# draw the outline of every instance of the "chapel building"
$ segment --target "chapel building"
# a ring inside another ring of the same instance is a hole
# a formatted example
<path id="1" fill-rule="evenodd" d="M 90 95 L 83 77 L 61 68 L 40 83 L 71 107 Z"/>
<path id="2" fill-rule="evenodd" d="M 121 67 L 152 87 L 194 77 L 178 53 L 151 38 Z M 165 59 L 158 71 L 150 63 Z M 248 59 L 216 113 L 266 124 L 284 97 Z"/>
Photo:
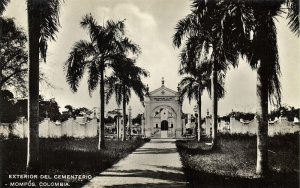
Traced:
<path id="1" fill-rule="evenodd" d="M 179 100 L 179 94 L 178 92 L 168 88 L 164 86 L 164 81 L 163 79 L 161 87 L 146 94 L 144 103 L 145 105 L 145 128 L 144 132 L 146 137 L 161 138 L 177 138 L 181 137 L 185 133 L 184 124 L 182 118 L 182 106 Z"/>

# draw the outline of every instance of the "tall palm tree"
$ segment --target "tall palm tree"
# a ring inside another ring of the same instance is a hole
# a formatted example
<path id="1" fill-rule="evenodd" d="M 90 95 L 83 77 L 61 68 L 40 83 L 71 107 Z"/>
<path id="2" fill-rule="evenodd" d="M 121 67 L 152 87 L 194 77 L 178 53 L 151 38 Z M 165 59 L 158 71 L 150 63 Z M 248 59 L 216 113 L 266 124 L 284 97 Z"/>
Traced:
<path id="1" fill-rule="evenodd" d="M 245 29 L 240 29 L 234 36 L 246 36 L 246 40 L 242 40 L 238 41 L 240 47 L 240 52 L 247 57 L 249 63 L 252 68 L 257 71 L 257 106 L 256 117 L 258 121 L 257 142 L 257 154 L 256 173 L 262 177 L 266 176 L 268 172 L 268 153 L 267 149 L 268 141 L 268 101 L 276 105 L 280 105 L 281 101 L 281 94 L 279 77 L 280 75 L 280 67 L 278 59 L 277 36 L 275 22 L 277 16 L 281 16 L 287 7 L 287 17 L 290 29 L 299 37 L 299 0 L 290 0 L 260 1 L 241 1 L 231 1 L 223 7 L 227 7 L 227 11 L 232 13 L 227 15 L 229 19 L 233 21 L 232 24 L 236 26 L 241 26 Z M 253 32 L 253 37 L 251 37 L 250 32 Z"/>
<path id="2" fill-rule="evenodd" d="M 268 152 L 267 148 L 268 144 L 268 101 L 276 105 L 281 105 L 281 86 L 279 78 L 281 74 L 280 69 L 277 44 L 277 34 L 275 22 L 277 16 L 280 16 L 284 11 L 282 6 L 286 4 L 284 0 L 279 0 L 267 2 L 253 1 L 251 5 L 247 5 L 251 11 L 252 21 L 244 26 L 249 28 L 254 32 L 248 53 L 246 54 L 249 63 L 252 68 L 257 71 L 257 106 L 256 117 L 258 121 L 257 142 L 257 154 L 256 173 L 264 178 L 268 174 Z M 299 35 L 299 0 L 292 0 L 287 2 L 288 12 L 287 16 L 290 28 L 298 37 Z"/>
<path id="3" fill-rule="evenodd" d="M 111 67 L 114 62 L 116 62 L 111 60 L 116 56 L 121 53 L 125 54 L 130 52 L 135 53 L 139 53 L 139 48 L 127 38 L 124 35 L 125 26 L 123 21 L 119 21 L 115 22 L 109 19 L 104 26 L 100 26 L 90 13 L 83 18 L 81 22 L 81 26 L 88 31 L 91 41 L 81 40 L 74 44 L 68 59 L 65 64 L 67 82 L 70 86 L 73 92 L 76 92 L 79 85 L 79 81 L 81 80 L 86 69 L 87 69 L 89 75 L 88 82 L 88 88 L 90 95 L 96 89 L 98 84 L 100 89 L 100 111 L 99 134 L 98 150 L 105 148 L 104 137 L 104 76 L 106 67 Z"/>
<path id="4" fill-rule="evenodd" d="M 40 61 L 39 54 L 43 60 L 46 61 L 47 41 L 51 40 L 55 40 L 55 33 L 57 32 L 60 25 L 59 22 L 59 18 L 60 0 L 27 0 L 28 26 L 29 50 L 29 55 L 28 70 L 29 78 L 28 82 L 29 84 L 28 91 L 29 89 L 28 100 L 28 118 L 29 130 L 27 152 L 27 171 L 34 172 L 38 170 L 39 160 L 39 134 L 38 130 L 39 120 L 39 64 Z"/>
<path id="5" fill-rule="evenodd" d="M 135 65 L 135 60 L 128 58 L 124 56 L 120 56 L 120 57 L 114 60 L 120 63 L 113 64 L 113 74 L 107 79 L 107 83 L 109 87 L 107 94 L 107 103 L 114 93 L 115 95 L 116 101 L 119 106 L 122 100 L 123 110 L 123 126 L 122 141 L 126 141 L 126 131 L 125 127 L 126 123 L 126 104 L 128 104 L 130 100 L 131 94 L 132 89 L 142 102 L 144 99 L 144 95 L 146 91 L 146 87 L 143 83 L 141 79 L 143 77 L 147 77 L 149 72 Z"/>
<path id="6" fill-rule="evenodd" d="M 185 96 L 189 99 L 189 103 L 193 98 L 197 101 L 198 113 L 198 120 L 197 125 L 198 123 L 197 130 L 198 128 L 197 137 L 198 141 L 202 140 L 201 139 L 201 97 L 205 89 L 207 90 L 210 96 L 211 96 L 211 80 L 209 74 L 210 76 L 211 70 L 211 65 L 206 62 L 202 62 L 198 67 L 191 69 L 189 67 L 185 66 L 180 69 L 179 73 L 182 75 L 186 75 L 187 76 L 183 77 L 179 84 L 180 90 L 180 96 L 183 100 Z M 217 86 L 217 92 L 218 98 L 220 98 L 224 97 L 225 93 L 224 84 L 221 76 L 218 77 Z"/>
<path id="7" fill-rule="evenodd" d="M 173 37 L 173 44 L 178 48 L 182 45 L 181 43 L 186 37 L 188 45 L 191 38 L 195 39 L 192 45 L 196 45 L 196 52 L 210 61 L 212 65 L 211 74 L 211 78 L 212 82 L 211 86 L 212 108 L 212 122 L 213 126 L 212 141 L 212 148 L 216 148 L 218 146 L 217 139 L 217 117 L 218 101 L 216 84 L 218 80 L 218 75 L 225 75 L 226 71 L 230 65 L 236 66 L 238 58 L 237 46 L 231 36 L 228 32 L 224 32 L 224 9 L 220 9 L 220 6 L 217 1 L 194 0 L 192 4 L 192 12 L 183 19 L 178 22 L 175 29 L 176 31 Z"/>
<path id="8" fill-rule="evenodd" d="M 229 27 L 225 27 L 223 28 L 234 32 L 233 38 L 239 38 L 233 44 L 239 47 L 239 52 L 247 57 L 249 63 L 252 68 L 257 71 L 257 109 L 256 116 L 258 121 L 257 144 L 257 154 L 256 173 L 264 178 L 267 174 L 268 170 L 268 153 L 267 149 L 268 141 L 268 101 L 274 104 L 280 105 L 281 97 L 280 83 L 279 79 L 280 73 L 280 68 L 278 60 L 277 37 L 275 22 L 276 16 L 280 16 L 284 12 L 287 7 L 288 10 L 287 17 L 290 29 L 299 37 L 299 0 L 255 1 L 257 0 L 249 1 L 240 0 L 238 1 L 232 1 L 222 2 L 222 7 L 225 11 L 223 23 L 230 22 Z M 253 37 L 249 34 L 253 31 Z"/>

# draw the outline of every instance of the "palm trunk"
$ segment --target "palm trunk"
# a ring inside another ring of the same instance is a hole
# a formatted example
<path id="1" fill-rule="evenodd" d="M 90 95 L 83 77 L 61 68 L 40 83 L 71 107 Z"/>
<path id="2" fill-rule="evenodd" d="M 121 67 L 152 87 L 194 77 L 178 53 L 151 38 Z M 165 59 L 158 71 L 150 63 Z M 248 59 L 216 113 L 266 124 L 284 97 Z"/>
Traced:
<path id="1" fill-rule="evenodd" d="M 213 149 L 217 147 L 218 147 L 217 130 L 217 124 L 218 126 L 217 117 L 217 105 L 218 101 L 216 89 L 217 81 L 217 73 L 215 65 L 215 61 L 213 64 L 211 80 L 212 84 L 211 85 L 212 103 L 212 147 Z"/>
<path id="2" fill-rule="evenodd" d="M 0 124 L 2 120 L 1 121 L 3 110 L 4 112 L 3 106 L 3 102 L 5 101 L 2 101 L 2 97 L 0 97 Z M 2 71 L 2 65 L 0 62 L 0 92 L 2 92 L 2 80 L 3 76 Z M 1 24 L 0 26 L 0 30 L 2 28 Z M 1 38 L 1 34 L 0 32 L 0 36 Z M 0 21 L 1 23 L 1 19 Z"/>
<path id="3" fill-rule="evenodd" d="M 197 137 L 198 139 L 198 143 L 201 139 L 201 96 L 202 94 L 200 89 L 199 88 L 198 95 L 198 133 Z"/>
<path id="4" fill-rule="evenodd" d="M 99 126 L 99 137 L 98 146 L 98 150 L 104 149 L 105 148 L 104 133 L 104 112 L 105 108 L 104 103 L 105 103 L 104 98 L 104 66 L 101 66 L 100 77 L 100 109 Z"/>
<path id="5" fill-rule="evenodd" d="M 129 135 L 129 139 L 131 139 L 131 112 L 128 112 L 128 129 Z"/>
<path id="6" fill-rule="evenodd" d="M 257 139 L 257 156 L 256 173 L 261 176 L 263 177 L 267 174 L 268 170 L 268 152 L 267 150 L 268 138 L 268 88 L 267 67 L 262 65 L 263 64 L 259 63 L 260 64 L 258 68 L 257 75 L 257 108 L 256 117 L 258 122 Z"/>
<path id="7" fill-rule="evenodd" d="M 120 129 L 119 124 L 119 117 L 117 117 L 117 140 L 119 140 Z"/>
<path id="8" fill-rule="evenodd" d="M 123 94 L 123 128 L 122 141 L 125 141 L 126 139 L 126 97 L 125 99 L 126 91 L 124 83 L 123 85 L 123 92 L 122 90 Z"/>
<path id="9" fill-rule="evenodd" d="M 28 173 L 38 173 L 39 169 L 39 49 L 40 27 L 40 20 L 39 1 L 35 0 L 28 0 L 27 4 L 28 20 L 29 47 L 29 55 L 28 70 L 29 78 L 28 82 L 29 84 L 28 89 L 29 87 L 28 104 L 28 121 L 29 129 L 28 133 L 27 152 L 27 163 L 26 168 Z"/>

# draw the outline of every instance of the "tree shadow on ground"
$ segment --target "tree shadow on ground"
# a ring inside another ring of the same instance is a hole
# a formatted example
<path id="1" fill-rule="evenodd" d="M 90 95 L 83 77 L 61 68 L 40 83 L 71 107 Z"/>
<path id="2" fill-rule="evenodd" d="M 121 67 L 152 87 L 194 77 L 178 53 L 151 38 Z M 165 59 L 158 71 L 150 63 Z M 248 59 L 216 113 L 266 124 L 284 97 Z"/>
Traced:
<path id="1" fill-rule="evenodd" d="M 154 143 L 174 143 L 177 141 L 173 140 L 164 140 L 156 139 L 152 139 L 151 142 Z"/>
<path id="2" fill-rule="evenodd" d="M 171 185 L 167 183 L 149 183 L 145 184 L 139 183 L 140 184 L 136 183 L 138 184 L 128 184 L 120 185 L 106 186 L 103 187 L 107 188 L 113 188 L 111 187 L 116 188 L 158 188 L 156 187 L 161 188 L 168 188 L 172 187 L 177 188 L 185 188 L 186 186 L 181 184 L 177 185 L 178 184 L 173 184 Z"/>
<path id="3" fill-rule="evenodd" d="M 141 148 L 137 150 L 133 153 L 136 154 L 169 154 L 176 153 L 177 151 L 177 149 L 175 148 Z"/>
<path id="4" fill-rule="evenodd" d="M 107 177 L 134 178 L 141 178 L 142 182 L 144 177 L 145 183 L 136 183 L 130 184 L 118 185 L 104 186 L 107 187 L 186 187 L 185 177 L 183 173 L 181 168 L 177 167 L 160 166 L 156 165 L 149 165 L 150 167 L 148 168 L 155 167 L 155 170 L 146 169 L 144 170 L 135 169 L 129 170 L 113 170 L 113 169 L 101 174 L 100 176 Z M 151 182 L 146 182 L 150 180 L 151 178 Z M 162 182 L 160 181 L 166 181 L 166 183 Z"/>
<path id="5" fill-rule="evenodd" d="M 176 171 L 181 171 L 182 173 L 183 168 L 171 166 L 173 167 L 170 166 L 166 166 L 156 165 L 148 165 L 147 163 L 147 167 L 148 166 L 159 168 L 166 170 L 168 170 L 173 171 L 171 170 Z"/>

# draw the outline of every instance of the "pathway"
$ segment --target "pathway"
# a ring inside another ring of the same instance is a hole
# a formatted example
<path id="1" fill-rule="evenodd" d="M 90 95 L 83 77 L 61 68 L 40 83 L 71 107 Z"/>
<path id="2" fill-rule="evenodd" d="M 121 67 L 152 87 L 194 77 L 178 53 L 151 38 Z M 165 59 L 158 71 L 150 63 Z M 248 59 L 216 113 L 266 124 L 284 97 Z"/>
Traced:
<path id="1" fill-rule="evenodd" d="M 185 177 L 182 169 L 182 165 L 180 159 L 179 154 L 177 151 L 175 143 L 175 139 L 152 139 L 152 140 L 128 156 L 124 159 L 120 161 L 111 168 L 103 172 L 99 175 L 90 180 L 84 187 L 86 188 L 115 187 L 119 188 L 120 187 L 186 187 Z"/>

